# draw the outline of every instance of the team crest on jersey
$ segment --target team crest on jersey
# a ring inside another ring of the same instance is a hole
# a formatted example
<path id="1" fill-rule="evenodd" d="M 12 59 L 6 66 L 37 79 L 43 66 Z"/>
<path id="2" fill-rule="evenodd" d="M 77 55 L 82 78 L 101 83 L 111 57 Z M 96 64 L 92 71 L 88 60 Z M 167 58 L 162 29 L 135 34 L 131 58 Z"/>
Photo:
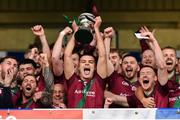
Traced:
<path id="1" fill-rule="evenodd" d="M 122 85 L 126 86 L 130 86 L 129 85 L 127 82 L 123 81 L 122 80 Z"/>

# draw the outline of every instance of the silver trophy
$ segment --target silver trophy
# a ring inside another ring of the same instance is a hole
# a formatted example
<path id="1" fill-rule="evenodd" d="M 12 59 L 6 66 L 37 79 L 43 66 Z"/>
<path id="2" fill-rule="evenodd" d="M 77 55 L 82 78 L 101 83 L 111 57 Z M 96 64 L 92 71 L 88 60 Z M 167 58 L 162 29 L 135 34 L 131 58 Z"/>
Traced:
<path id="1" fill-rule="evenodd" d="M 82 13 L 78 18 L 80 22 L 79 28 L 77 32 L 75 34 L 75 38 L 77 42 L 83 45 L 88 44 L 93 40 L 93 29 L 92 27 L 95 21 L 94 22 L 95 16 L 93 14 L 89 13 Z"/>

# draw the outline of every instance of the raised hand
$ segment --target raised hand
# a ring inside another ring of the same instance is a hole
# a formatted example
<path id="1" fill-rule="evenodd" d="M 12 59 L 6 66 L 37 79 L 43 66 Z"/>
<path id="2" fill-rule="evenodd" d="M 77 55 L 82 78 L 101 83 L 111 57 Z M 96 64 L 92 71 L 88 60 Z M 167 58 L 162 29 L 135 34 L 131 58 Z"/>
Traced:
<path id="1" fill-rule="evenodd" d="M 63 35 L 71 34 L 72 33 L 72 29 L 70 27 L 66 27 L 59 33 Z"/>
<path id="2" fill-rule="evenodd" d="M 77 31 L 78 30 L 78 26 L 75 21 L 73 21 L 72 26 L 73 31 Z"/>
<path id="3" fill-rule="evenodd" d="M 98 28 L 99 30 L 100 25 L 101 27 L 102 20 L 100 16 L 97 16 L 95 19 L 94 29 Z"/>
<path id="4" fill-rule="evenodd" d="M 107 27 L 109 28 L 104 29 L 104 37 L 107 38 L 113 38 L 113 37 L 115 33 L 113 28 L 111 27 Z"/>
<path id="5" fill-rule="evenodd" d="M 35 26 L 31 28 L 31 29 L 33 33 L 34 34 L 38 36 L 42 36 L 45 35 L 44 30 L 42 26 L 43 25 L 35 25 Z"/>
<path id="6" fill-rule="evenodd" d="M 40 63 L 42 63 L 42 65 L 48 67 L 49 66 L 48 57 L 47 59 L 47 54 L 43 53 L 41 53 L 40 56 Z"/>
<path id="7" fill-rule="evenodd" d="M 148 42 L 152 42 L 157 39 L 155 38 L 154 34 L 155 30 L 154 29 L 151 33 L 149 30 L 146 26 L 142 26 L 144 27 L 140 27 L 142 28 L 139 30 L 141 34 L 141 36 L 145 37 L 145 36 L 150 38 L 146 40 L 150 41 Z"/>
<path id="8" fill-rule="evenodd" d="M 13 68 L 11 68 L 7 69 L 7 71 L 5 73 L 4 85 L 5 87 L 9 87 L 11 84 L 14 77 L 15 71 Z"/>

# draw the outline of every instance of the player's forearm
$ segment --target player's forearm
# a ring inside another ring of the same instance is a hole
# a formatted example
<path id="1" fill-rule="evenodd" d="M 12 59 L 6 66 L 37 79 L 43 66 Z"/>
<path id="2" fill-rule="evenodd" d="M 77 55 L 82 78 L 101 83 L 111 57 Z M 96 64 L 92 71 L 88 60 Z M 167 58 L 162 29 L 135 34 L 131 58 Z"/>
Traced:
<path id="1" fill-rule="evenodd" d="M 50 68 L 49 67 L 45 67 L 44 70 L 44 74 L 43 74 L 46 86 L 46 90 L 50 92 L 52 90 L 54 83 L 54 77 Z"/>
<path id="2" fill-rule="evenodd" d="M 142 87 L 140 86 L 136 88 L 138 89 L 135 91 L 135 94 L 137 98 L 138 99 L 142 102 L 143 102 L 143 98 L 145 98 Z"/>
<path id="3" fill-rule="evenodd" d="M 39 37 L 42 45 L 42 49 L 43 53 L 46 53 L 48 58 L 49 63 L 51 60 L 50 61 L 51 56 L 50 47 L 49 49 L 49 44 L 48 43 L 45 35 L 42 35 L 40 36 Z"/>
<path id="4" fill-rule="evenodd" d="M 60 34 L 57 40 L 56 39 L 56 43 L 54 45 L 52 53 L 52 58 L 55 59 L 59 59 L 61 56 L 62 58 L 61 54 L 62 48 L 62 44 L 64 36 L 64 35 L 60 33 Z"/>

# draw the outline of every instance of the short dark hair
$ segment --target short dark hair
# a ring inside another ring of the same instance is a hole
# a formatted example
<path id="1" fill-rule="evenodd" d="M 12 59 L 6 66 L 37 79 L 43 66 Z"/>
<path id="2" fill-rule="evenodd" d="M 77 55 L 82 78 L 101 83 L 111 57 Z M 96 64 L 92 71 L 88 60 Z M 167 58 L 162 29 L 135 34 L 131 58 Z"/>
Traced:
<path id="1" fill-rule="evenodd" d="M 156 68 L 155 70 L 152 66 L 148 65 L 145 65 L 141 66 L 139 73 L 141 70 L 141 69 L 146 68 L 151 68 L 154 72 L 156 75 Z"/>
<path id="2" fill-rule="evenodd" d="M 121 54 L 119 49 L 113 48 L 111 48 L 110 51 L 110 53 L 117 53 L 122 60 L 122 54 Z"/>
<path id="3" fill-rule="evenodd" d="M 36 86 L 38 83 L 38 82 L 35 75 L 31 74 L 26 74 L 24 77 L 22 82 L 23 82 L 25 77 L 30 76 L 34 77 L 36 82 Z M 21 84 L 22 86 L 22 83 Z"/>
<path id="4" fill-rule="evenodd" d="M 30 59 L 26 59 L 22 60 L 19 64 L 20 67 L 20 65 L 29 64 L 33 64 L 31 65 L 35 68 L 37 68 L 37 65 L 34 60 Z"/>
<path id="5" fill-rule="evenodd" d="M 162 48 L 162 50 L 169 49 L 171 49 L 175 51 L 176 54 L 176 49 L 175 48 L 170 46 L 165 46 L 167 47 Z"/>
<path id="6" fill-rule="evenodd" d="M 91 51 L 84 49 L 85 50 L 81 50 L 79 54 L 79 60 L 82 56 L 89 55 L 87 56 L 92 56 L 94 59 L 96 64 L 97 64 L 98 58 L 97 51 L 96 50 L 92 51 Z"/>
<path id="7" fill-rule="evenodd" d="M 122 62 L 126 57 L 134 57 L 136 60 L 138 62 L 135 56 L 130 53 L 125 54 L 122 58 Z"/>
<path id="8" fill-rule="evenodd" d="M 0 63 L 4 62 L 6 59 L 13 59 L 17 61 L 18 64 L 18 61 L 16 57 L 14 56 L 7 56 L 5 57 L 4 57 L 0 59 Z"/>

